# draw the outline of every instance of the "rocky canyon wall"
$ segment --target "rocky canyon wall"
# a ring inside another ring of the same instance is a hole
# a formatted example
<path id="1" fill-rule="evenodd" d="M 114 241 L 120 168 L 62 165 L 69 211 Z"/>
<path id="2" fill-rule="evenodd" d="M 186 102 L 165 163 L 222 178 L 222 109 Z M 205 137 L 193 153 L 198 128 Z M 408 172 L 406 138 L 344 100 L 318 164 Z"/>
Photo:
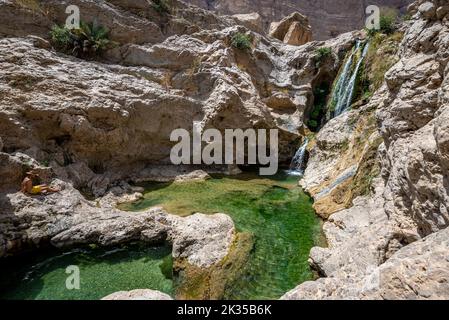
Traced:
<path id="1" fill-rule="evenodd" d="M 180 127 L 191 129 L 193 119 L 200 121 L 203 128 L 254 128 L 279 129 L 281 154 L 285 162 L 293 155 L 305 134 L 313 135 L 305 129 L 306 115 L 314 105 L 315 89 L 334 80 L 348 52 L 363 33 L 351 32 L 323 42 L 310 42 L 300 47 L 284 44 L 239 24 L 232 18 L 180 3 L 171 14 L 161 14 L 145 1 L 114 0 L 106 1 L 72 0 L 82 9 L 84 20 L 96 20 L 110 29 L 110 38 L 118 44 L 98 59 L 84 60 L 56 51 L 49 42 L 49 31 L 54 23 L 63 24 L 67 1 L 44 0 L 32 2 L 0 0 L 0 256 L 14 254 L 22 250 L 52 244 L 61 246 L 94 242 L 107 245 L 136 240 L 148 242 L 171 238 L 175 256 L 185 252 L 197 262 L 208 257 L 204 250 L 208 238 L 190 239 L 209 224 L 208 234 L 216 239 L 226 239 L 226 247 L 219 246 L 219 254 L 207 266 L 228 255 L 234 236 L 234 226 L 227 216 L 210 218 L 198 215 L 188 219 L 177 219 L 157 210 L 136 215 L 125 214 L 100 201 L 88 201 L 77 189 L 91 192 L 94 198 L 135 191 L 126 181 L 143 181 L 154 166 L 167 162 L 173 143 L 168 139 L 172 130 Z M 449 6 L 444 0 L 420 1 L 410 8 L 411 20 L 403 23 L 403 38 L 385 38 L 375 55 L 392 60 L 394 66 L 382 74 L 381 87 L 349 111 L 331 120 L 311 139 L 309 164 L 302 184 L 315 197 L 317 210 L 327 220 L 323 227 L 330 247 L 311 249 L 310 264 L 323 276 L 319 280 L 302 284 L 284 296 L 288 299 L 448 298 L 449 203 L 448 170 L 449 76 Z M 301 10 L 315 20 L 324 16 L 317 38 L 328 38 L 331 34 L 358 27 L 364 3 L 360 1 L 309 1 L 311 11 Z M 64 189 L 61 193 L 41 198 L 30 198 L 16 191 L 24 174 L 29 169 L 37 169 L 46 182 L 54 180 Z M 225 13 L 253 11 L 256 3 L 264 16 L 278 21 L 286 8 L 301 9 L 288 3 L 242 1 Z M 251 42 L 246 51 L 233 46 L 232 39 L 236 34 L 248 36 Z M 318 58 L 319 48 L 331 48 L 328 55 Z M 220 1 L 207 1 L 210 8 L 229 3 Z M 350 189 L 352 182 L 366 190 Z M 343 180 L 348 188 L 338 189 Z M 184 234 L 192 225 L 195 232 Z M 393 5 L 405 5 L 400 0 Z M 379 170 L 372 170 L 377 162 Z"/>
<path id="2" fill-rule="evenodd" d="M 147 164 L 169 163 L 170 150 L 174 143 L 170 141 L 170 133 L 177 128 L 191 130 L 193 121 L 201 121 L 203 128 L 279 128 L 281 162 L 289 162 L 301 138 L 304 111 L 312 104 L 313 85 L 322 77 L 334 77 L 346 52 L 354 43 L 357 33 L 349 33 L 327 43 L 314 42 L 298 47 L 274 43 L 264 36 L 237 25 L 233 21 L 204 10 L 178 3 L 174 15 L 161 15 L 144 1 L 141 8 L 137 7 L 138 1 L 131 6 L 125 1 L 74 1 L 80 8 L 84 20 L 94 19 L 110 30 L 110 38 L 118 44 L 98 61 L 87 61 L 56 53 L 48 42 L 51 25 L 65 21 L 65 3 L 51 0 L 39 1 L 39 8 L 30 8 L 11 0 L 0 0 L 1 17 L 0 33 L 7 36 L 0 40 L 0 50 L 2 57 L 0 126 L 4 152 L 11 154 L 20 152 L 57 171 L 59 176 L 71 180 L 78 187 L 90 185 L 92 180 L 115 180 L 121 172 L 128 176 L 133 169 L 139 170 Z M 322 46 L 333 47 L 334 53 L 319 69 L 315 62 L 316 49 Z M 251 48 L 244 50 L 233 47 L 230 42 L 235 34 L 246 34 L 252 39 Z M 5 179 L 10 185 L 17 185 L 17 180 Z M 16 21 L 16 29 L 9 28 Z"/>
<path id="3" fill-rule="evenodd" d="M 347 148 L 341 149 L 341 141 L 348 138 L 360 141 L 357 123 L 370 108 L 375 117 L 377 129 L 362 143 L 364 152 L 381 136 L 377 157 L 380 168 L 372 182 L 370 195 L 354 199 L 351 208 L 330 215 L 323 228 L 329 244 L 328 248 L 312 248 L 309 262 L 324 276 L 317 281 L 304 283 L 283 297 L 287 299 L 443 299 L 449 298 L 449 262 L 445 254 L 449 249 L 449 221 L 448 217 L 449 197 L 447 161 L 447 124 L 449 64 L 449 6 L 447 1 L 427 1 L 419 0 L 410 8 L 411 20 L 404 24 L 404 37 L 398 49 L 397 57 L 398 61 L 385 75 L 385 82 L 366 105 L 329 121 L 319 133 L 303 183 L 305 187 L 313 191 L 319 184 L 329 184 L 323 172 L 352 170 L 351 163 L 356 163 L 354 173 L 360 172 L 363 162 L 356 162 L 363 153 L 347 151 L 355 146 L 350 142 Z M 340 200 L 346 193 L 335 194 L 335 199 Z M 356 115 L 357 121 L 347 120 Z M 343 182 L 337 178 L 329 178 L 334 181 Z M 329 161 L 334 163 L 328 168 Z"/>
<path id="4" fill-rule="evenodd" d="M 389 7 L 403 10 L 414 0 L 372 0 L 374 1 L 360 0 L 277 0 L 275 1 L 269 0 L 188 0 L 186 1 L 209 10 L 213 10 L 223 14 L 237 14 L 255 12 L 259 13 L 263 19 L 265 30 L 268 30 L 269 24 L 273 21 L 277 21 L 294 12 L 298 11 L 308 16 L 312 27 L 314 40 L 322 40 L 331 38 L 345 32 L 361 29 L 364 25 L 365 17 L 365 8 L 370 5 L 377 5 L 381 7 Z"/>

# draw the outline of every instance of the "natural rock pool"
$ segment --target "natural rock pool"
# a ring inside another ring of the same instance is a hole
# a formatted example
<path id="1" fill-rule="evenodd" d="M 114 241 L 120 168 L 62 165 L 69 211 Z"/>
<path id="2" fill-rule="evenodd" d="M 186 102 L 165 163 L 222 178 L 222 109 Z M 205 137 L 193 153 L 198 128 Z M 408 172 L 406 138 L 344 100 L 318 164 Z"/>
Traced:
<path id="1" fill-rule="evenodd" d="M 281 176 L 270 178 L 260 177 L 254 174 L 243 174 L 236 177 L 216 176 L 206 181 L 196 181 L 177 183 L 151 183 L 145 185 L 146 191 L 141 201 L 120 206 L 122 210 L 139 211 L 154 206 L 162 206 L 171 214 L 187 215 L 197 212 L 214 214 L 218 212 L 225 213 L 232 217 L 239 232 L 252 233 L 254 241 L 254 247 L 249 257 L 245 271 L 225 292 L 225 299 L 276 299 L 302 282 L 313 279 L 313 274 L 307 262 L 309 252 L 312 246 L 321 244 L 321 234 L 320 221 L 314 213 L 311 200 L 297 185 L 297 177 Z M 117 291 L 147 288 L 175 295 L 176 291 L 171 278 L 171 256 L 169 247 L 159 247 L 151 248 L 135 245 L 131 245 L 109 250 L 96 248 L 78 249 L 69 252 L 53 251 L 36 255 L 22 259 L 14 259 L 0 265 L 0 299 L 98 299 Z M 68 265 L 78 265 L 81 273 L 81 290 L 67 290 L 65 286 L 67 275 L 65 271 Z"/>
<path id="2" fill-rule="evenodd" d="M 136 211 L 146 209 L 152 206 L 162 206 L 171 214 L 187 215 L 198 212 L 207 213 L 225 213 L 232 217 L 238 231 L 252 233 L 255 238 L 255 244 L 245 274 L 226 294 L 227 299 L 276 299 L 302 282 L 313 279 L 313 274 L 307 262 L 311 246 L 322 244 L 320 221 L 316 216 L 312 207 L 312 201 L 298 186 L 298 177 L 280 175 L 270 178 L 258 176 L 254 174 L 247 173 L 236 177 L 215 177 L 206 181 L 175 183 L 154 183 L 146 185 L 146 192 L 143 199 L 135 203 L 124 205 L 121 209 Z"/>

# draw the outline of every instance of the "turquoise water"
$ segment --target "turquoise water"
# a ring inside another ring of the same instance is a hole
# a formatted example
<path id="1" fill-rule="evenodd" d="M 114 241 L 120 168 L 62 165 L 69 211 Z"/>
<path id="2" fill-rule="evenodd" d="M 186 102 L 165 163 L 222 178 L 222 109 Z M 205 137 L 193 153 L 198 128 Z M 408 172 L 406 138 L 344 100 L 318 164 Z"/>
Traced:
<path id="1" fill-rule="evenodd" d="M 25 258 L 10 260 L 0 265 L 0 299 L 16 299 L 59 300 L 100 299 L 107 295 L 117 291 L 148 288 L 162 291 L 169 294 L 173 294 L 173 287 L 171 277 L 171 247 L 147 247 L 134 245 L 109 250 L 99 249 L 77 249 L 69 252 L 53 251 Z M 78 265 L 80 272 L 80 290 L 67 290 L 66 285 L 66 279 L 71 275 L 66 273 L 66 268 L 71 265 Z"/>
<path id="2" fill-rule="evenodd" d="M 310 248 L 321 243 L 320 221 L 316 216 L 312 207 L 312 201 L 298 186 L 298 177 L 281 176 L 266 178 L 251 174 L 245 174 L 238 177 L 218 177 L 202 182 L 166 183 L 153 183 L 146 186 L 146 192 L 143 200 L 123 206 L 122 209 L 134 211 L 142 210 L 154 206 L 163 206 L 168 212 L 185 216 L 197 212 L 213 214 L 221 211 L 231 216 L 239 231 L 252 233 L 255 237 L 255 247 L 248 263 L 248 270 L 235 286 L 226 292 L 226 299 L 276 299 L 302 282 L 313 279 L 313 274 L 307 262 Z"/>

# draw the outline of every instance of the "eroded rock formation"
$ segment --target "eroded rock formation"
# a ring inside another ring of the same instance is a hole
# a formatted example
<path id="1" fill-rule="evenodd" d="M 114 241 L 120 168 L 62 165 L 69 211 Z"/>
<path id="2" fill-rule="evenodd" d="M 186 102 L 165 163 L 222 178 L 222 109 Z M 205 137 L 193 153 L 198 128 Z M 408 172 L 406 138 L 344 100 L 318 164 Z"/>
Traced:
<path id="1" fill-rule="evenodd" d="M 309 17 L 313 32 L 313 38 L 317 40 L 323 40 L 332 38 L 342 33 L 360 29 L 364 26 L 365 14 L 366 7 L 370 5 L 377 5 L 381 7 L 389 7 L 403 10 L 414 0 L 372 0 L 368 1 L 354 0 L 280 0 L 273 1 L 269 0 L 217 0 L 213 1 L 207 0 L 188 0 L 188 2 L 209 10 L 213 10 L 223 14 L 249 13 L 256 12 L 260 14 L 264 23 L 265 30 L 267 31 L 271 22 L 280 20 L 294 12 L 298 11 Z"/>
<path id="2" fill-rule="evenodd" d="M 296 148 L 303 125 L 303 113 L 312 104 L 313 87 L 321 78 L 335 76 L 346 50 L 353 46 L 357 33 L 346 34 L 327 43 L 314 42 L 300 48 L 272 42 L 263 36 L 240 26 L 232 26 L 229 21 L 206 11 L 179 3 L 176 16 L 164 17 L 172 23 L 181 17 L 185 24 L 194 24 L 199 28 L 190 34 L 186 29 L 172 29 L 162 22 L 159 26 L 152 17 L 163 19 L 147 7 L 139 16 L 134 13 L 135 7 L 127 8 L 121 1 L 83 1 L 79 3 L 84 19 L 99 15 L 98 21 L 111 29 L 111 39 L 119 45 L 105 53 L 106 63 L 82 60 L 56 53 L 46 41 L 36 36 L 47 37 L 52 23 L 65 21 L 60 18 L 65 9 L 63 3 L 55 4 L 51 1 L 40 1 L 42 9 L 51 6 L 53 14 L 31 13 L 46 20 L 34 19 L 40 28 L 18 25 L 16 30 L 5 29 L 9 20 L 27 13 L 29 9 L 4 0 L 0 4 L 4 17 L 1 29 L 11 37 L 0 40 L 2 93 L 0 120 L 4 150 L 9 153 L 21 152 L 50 167 L 61 179 L 74 183 L 75 187 L 90 189 L 95 196 L 100 196 L 117 180 L 129 177 L 132 172 L 141 171 L 148 164 L 168 164 L 171 147 L 170 134 L 176 128 L 192 129 L 193 121 L 201 121 L 203 130 L 212 127 L 222 130 L 229 128 L 279 128 L 280 160 L 288 163 Z M 248 53 L 232 47 L 229 40 L 237 33 L 252 33 L 253 47 Z M 318 69 L 314 59 L 316 49 L 322 46 L 333 47 L 333 55 Z M 136 37 L 123 38 L 116 33 L 123 27 L 134 29 Z M 153 33 L 140 26 L 147 23 L 158 30 Z M 145 39 L 149 33 L 161 35 L 158 39 Z M 19 33 L 32 34 L 27 38 L 16 38 Z M 17 179 L 7 181 L 12 186 L 17 186 Z M 218 24 L 220 31 L 213 30 Z"/>
<path id="3" fill-rule="evenodd" d="M 441 299 L 447 299 L 449 295 L 447 280 L 449 272 L 449 263 L 444 253 L 449 249 L 447 209 L 449 205 L 448 175 L 446 166 L 447 152 L 445 145 L 448 120 L 446 116 L 448 106 L 449 18 L 447 1 L 418 1 L 409 9 L 413 17 L 406 25 L 404 38 L 399 49 L 399 61 L 386 73 L 384 86 L 376 92 L 369 105 L 377 109 L 376 115 L 379 131 L 383 141 L 379 148 L 380 176 L 372 185 L 372 195 L 355 199 L 352 208 L 334 213 L 324 225 L 324 230 L 329 243 L 329 248 L 315 248 L 310 252 L 311 263 L 324 277 L 316 281 L 304 283 L 285 295 L 285 299 Z M 324 141 L 329 138 L 335 144 L 345 137 L 357 135 L 350 131 L 340 132 L 341 124 L 357 110 L 329 122 L 320 133 L 317 155 L 327 151 Z M 313 189 L 313 182 L 320 184 L 319 180 L 313 178 L 317 163 L 312 163 L 305 185 Z M 326 133 L 339 131 L 336 141 Z"/>
<path id="4" fill-rule="evenodd" d="M 297 12 L 296 12 L 278 22 L 272 22 L 269 29 L 269 35 L 282 41 L 287 44 L 296 45 L 302 45 L 307 43 L 312 40 L 312 30 L 307 17 Z"/>
<path id="5" fill-rule="evenodd" d="M 157 209 L 131 214 L 115 209 L 116 203 L 140 198 L 140 189 L 129 185 L 126 181 L 205 179 L 208 173 L 184 167 L 167 167 L 171 147 L 170 132 L 179 127 L 191 130 L 193 120 L 201 121 L 204 128 L 276 128 L 280 130 L 281 156 L 288 162 L 301 136 L 303 114 L 311 103 L 314 83 L 324 77 L 336 74 L 346 51 L 353 46 L 358 33 L 349 33 L 327 43 L 312 42 L 301 48 L 273 42 L 257 32 L 257 17 L 220 17 L 206 11 L 177 2 L 172 14 L 160 14 L 145 1 L 71 1 L 80 7 L 83 21 L 94 20 L 110 29 L 110 39 L 118 44 L 97 60 L 82 60 L 55 51 L 49 41 L 49 31 L 53 24 L 65 22 L 65 2 L 46 0 L 31 3 L 2 0 L 0 4 L 0 61 L 2 72 L 0 76 L 0 125 L 1 131 L 0 184 L 0 256 L 7 256 L 52 245 L 59 247 L 83 246 L 92 243 L 108 246 L 137 241 L 150 244 L 167 241 L 173 245 L 174 269 L 180 298 L 220 299 L 227 282 L 236 278 L 252 248 L 252 240 L 249 235 L 236 233 L 231 219 L 225 215 L 206 216 L 199 214 L 186 218 L 179 218 Z M 61 192 L 46 196 L 27 196 L 17 192 L 24 173 L 31 169 L 38 171 L 42 181 L 63 187 Z M 230 40 L 236 33 L 249 34 L 253 40 L 251 50 L 245 51 L 233 47 Z M 320 68 L 314 58 L 316 49 L 323 46 L 333 47 L 333 54 Z M 188 286 L 196 277 L 211 279 L 194 296 Z M 81 190 L 96 200 L 89 201 L 77 190 Z M 217 170 L 236 171 L 234 166 Z"/>
<path id="6" fill-rule="evenodd" d="M 280 130 L 281 161 L 289 161 L 306 131 L 304 123 L 313 106 L 315 89 L 334 80 L 348 51 L 363 34 L 359 32 L 346 33 L 326 42 L 312 42 L 296 47 L 260 35 L 258 17 L 224 17 L 178 2 L 172 14 L 160 14 L 146 1 L 70 1 L 80 6 L 84 20 L 96 20 L 111 30 L 110 37 L 118 44 L 100 59 L 87 61 L 56 52 L 48 41 L 48 33 L 53 23 L 64 23 L 66 2 L 43 0 L 31 7 L 11 0 L 0 0 L 0 150 L 0 257 L 51 244 L 62 247 L 95 243 L 106 246 L 135 241 L 150 243 L 168 241 L 173 245 L 174 269 L 177 279 L 186 285 L 206 277 L 197 296 L 181 285 L 178 298 L 219 299 L 224 290 L 223 279 L 232 280 L 250 251 L 252 240 L 245 234 L 236 233 L 231 219 L 223 214 L 208 216 L 197 214 L 183 219 L 157 209 L 131 214 L 115 209 L 116 202 L 139 198 L 140 190 L 126 183 L 150 180 L 168 181 L 207 177 L 204 171 L 190 172 L 197 168 L 166 168 L 171 147 L 170 132 L 179 127 L 191 130 L 193 120 L 201 121 L 203 128 L 276 128 Z M 399 61 L 385 74 L 385 81 L 372 97 L 326 123 L 309 147 L 310 159 L 302 185 L 316 198 L 316 210 L 327 219 L 324 226 L 329 248 L 314 248 L 310 255 L 310 263 L 323 276 L 319 280 L 302 284 L 283 297 L 289 299 L 448 298 L 448 232 L 449 104 L 448 59 L 449 46 L 448 7 L 446 0 L 420 1 L 410 7 L 412 19 L 404 25 L 404 39 L 392 52 L 377 52 L 380 57 L 395 56 Z M 64 187 L 60 193 L 44 196 L 28 197 L 16 191 L 24 174 L 29 169 L 38 170 L 43 181 Z M 238 33 L 249 35 L 252 41 L 250 50 L 240 50 L 231 45 L 231 38 Z M 122 293 L 126 297 L 153 297 L 152 292 Z M 317 60 L 319 48 L 331 48 L 331 52 Z M 78 190 L 88 193 L 97 200 L 88 201 Z"/>

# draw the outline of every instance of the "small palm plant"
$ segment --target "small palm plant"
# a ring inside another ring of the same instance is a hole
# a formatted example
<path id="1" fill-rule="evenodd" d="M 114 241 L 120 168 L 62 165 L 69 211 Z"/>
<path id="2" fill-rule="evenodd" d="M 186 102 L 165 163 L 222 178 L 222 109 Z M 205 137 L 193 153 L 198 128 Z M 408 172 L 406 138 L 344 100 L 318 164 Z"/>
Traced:
<path id="1" fill-rule="evenodd" d="M 50 33 L 52 42 L 56 48 L 80 58 L 89 58 L 98 55 L 109 47 L 116 44 L 109 39 L 109 33 L 107 29 L 95 23 L 90 23 L 80 22 L 80 29 L 70 29 L 56 25 L 53 27 Z"/>
<path id="2" fill-rule="evenodd" d="M 74 45 L 74 55 L 79 56 L 88 56 L 88 57 L 100 54 L 103 51 L 109 47 L 112 43 L 109 39 L 108 34 L 108 30 L 104 27 L 100 26 L 93 22 L 89 23 L 81 22 L 79 29 L 75 29 L 72 31 L 76 39 Z"/>
<path id="3" fill-rule="evenodd" d="M 101 51 L 106 49 L 111 43 L 108 36 L 109 32 L 105 27 L 92 23 L 87 24 L 81 21 L 80 28 L 82 34 L 89 43 L 89 45 L 93 48 L 95 52 Z"/>

